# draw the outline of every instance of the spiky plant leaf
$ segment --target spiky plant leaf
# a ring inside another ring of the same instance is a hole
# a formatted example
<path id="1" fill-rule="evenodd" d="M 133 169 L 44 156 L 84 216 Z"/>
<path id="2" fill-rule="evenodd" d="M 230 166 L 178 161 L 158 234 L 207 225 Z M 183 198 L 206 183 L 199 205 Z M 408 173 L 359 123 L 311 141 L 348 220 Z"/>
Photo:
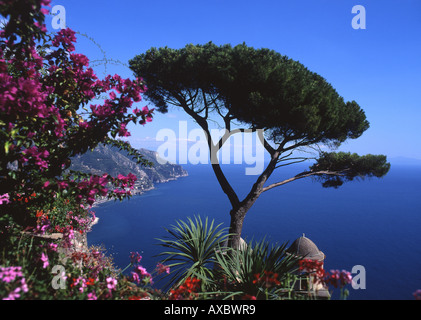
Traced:
<path id="1" fill-rule="evenodd" d="M 226 250 L 218 250 L 216 254 L 217 263 L 220 267 L 219 272 L 219 277 L 224 278 L 229 288 L 224 289 L 235 293 L 235 295 L 249 295 L 258 296 L 262 289 L 259 283 L 255 283 L 256 275 L 262 274 L 266 271 L 278 274 L 277 278 L 281 283 L 287 275 L 296 270 L 298 260 L 293 256 L 287 254 L 286 249 L 287 243 L 280 245 L 270 245 L 266 240 L 262 240 L 253 244 L 251 241 L 244 250 L 236 250 L 232 249 Z M 274 293 L 278 288 L 274 287 L 273 289 Z"/>
<path id="2" fill-rule="evenodd" d="M 169 284 L 176 286 L 184 282 L 188 277 L 193 276 L 201 278 L 202 282 L 202 288 L 211 282 L 205 280 L 213 278 L 213 269 L 215 261 L 215 251 L 222 246 L 227 239 L 228 235 L 226 232 L 227 228 L 222 229 L 221 224 L 215 225 L 213 219 L 210 223 L 207 217 L 203 222 L 200 216 L 192 218 L 188 217 L 186 221 L 178 221 L 168 229 L 166 229 L 169 236 L 165 239 L 158 239 L 160 245 L 168 250 L 157 255 L 165 258 L 161 261 L 171 268 Z"/>

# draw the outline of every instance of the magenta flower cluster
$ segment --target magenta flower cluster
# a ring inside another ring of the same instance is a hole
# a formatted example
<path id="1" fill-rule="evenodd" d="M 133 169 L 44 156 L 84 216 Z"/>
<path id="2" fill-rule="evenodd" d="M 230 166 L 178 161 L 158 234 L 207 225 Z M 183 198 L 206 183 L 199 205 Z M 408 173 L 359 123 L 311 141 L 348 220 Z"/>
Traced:
<path id="1" fill-rule="evenodd" d="M 349 272 L 345 270 L 340 271 L 338 270 L 330 270 L 330 274 L 325 279 L 325 283 L 334 287 L 335 288 L 342 288 L 346 286 L 347 284 L 351 284 L 352 282 L 352 274 Z"/>
<path id="2" fill-rule="evenodd" d="M 0 277 L 1 285 L 11 286 L 13 289 L 9 291 L 8 296 L 2 297 L 2 300 L 14 300 L 20 298 L 22 293 L 28 292 L 28 288 L 25 277 L 23 276 L 22 267 L 18 266 L 11 266 L 9 267 L 0 267 Z"/>
<path id="3" fill-rule="evenodd" d="M 72 52 L 76 50 L 74 44 L 76 41 L 75 32 L 69 28 L 60 30 L 52 41 L 52 45 L 58 48 L 61 44 L 68 52 Z"/>
<path id="4" fill-rule="evenodd" d="M 0 195 L 0 205 L 4 204 L 2 203 L 6 204 L 10 203 L 9 196 L 9 194 L 7 193 Z"/>
<path id="5" fill-rule="evenodd" d="M 9 224 L 14 226 L 13 232 L 17 232 L 21 237 L 21 229 L 39 236 L 48 233 L 59 232 L 63 236 L 58 244 L 52 243 L 34 247 L 27 259 L 33 262 L 36 272 L 28 268 L 31 275 L 31 287 L 37 281 L 45 280 L 45 273 L 56 263 L 59 254 L 58 245 L 69 255 L 74 265 L 83 265 L 83 272 L 77 268 L 66 275 L 70 284 L 70 295 L 82 294 L 89 299 L 112 297 L 118 288 L 117 280 L 107 267 L 110 262 L 98 252 L 75 252 L 75 237 L 80 233 L 87 232 L 96 216 L 89 210 L 98 196 L 121 199 L 130 195 L 137 179 L 135 175 L 86 175 L 67 171 L 71 164 L 71 158 L 94 148 L 101 143 L 108 143 L 136 154 L 129 144 L 118 139 L 130 136 L 129 127 L 130 123 L 143 125 L 152 120 L 154 110 L 144 106 L 136 106 L 142 99 L 141 95 L 147 89 L 141 78 L 125 79 L 117 75 L 109 75 L 100 80 L 91 67 L 88 57 L 76 51 L 76 33 L 69 28 L 61 30 L 50 36 L 46 34 L 45 17 L 49 12 L 50 0 L 0 0 L 0 12 L 7 22 L 5 27 L 0 32 L 0 157 L 0 212 L 9 229 Z M 0 291 L 4 299 L 18 299 L 28 290 L 22 267 L 0 267 Z M 149 273 L 139 264 L 134 272 L 142 279 L 151 278 Z M 15 262 L 14 253 L 9 250 L 2 255 L 12 266 Z M 0 233 L 8 244 L 13 233 L 2 229 Z M 103 100 L 94 104 L 93 99 Z"/>
<path id="6" fill-rule="evenodd" d="M 153 278 L 151 274 L 142 266 L 140 264 L 142 257 L 138 252 L 130 252 L 131 265 L 133 269 L 131 272 L 130 280 L 137 284 L 145 283 L 143 284 L 153 284 Z M 161 263 L 158 263 L 154 271 L 159 275 L 165 273 L 169 274 L 171 268 Z"/>
<path id="7" fill-rule="evenodd" d="M 27 10 L 23 15 L 35 20 L 32 29 L 19 28 L 9 22 L 4 30 L 0 31 L 0 118 L 0 131 L 4 144 L 5 154 L 0 161 L 4 168 L 13 163 L 21 169 L 16 173 L 25 176 L 25 185 L 19 185 L 21 194 L 43 181 L 44 190 L 68 190 L 75 187 L 78 200 L 92 205 L 97 196 L 115 196 L 119 198 L 130 195 L 129 189 L 134 185 L 135 177 L 130 176 L 113 179 L 109 177 L 97 177 L 77 182 L 63 179 L 57 181 L 50 179 L 45 180 L 45 176 L 56 177 L 70 165 L 70 158 L 89 149 L 104 141 L 109 137 L 130 137 L 128 126 L 130 122 L 144 124 L 152 120 L 153 109 L 135 107 L 132 113 L 128 111 L 134 104 L 141 101 L 141 95 L 146 89 L 142 79 L 124 79 L 118 75 L 109 75 L 100 80 L 89 65 L 89 60 L 85 55 L 75 52 L 76 35 L 74 31 L 68 28 L 55 33 L 50 42 L 46 41 L 42 45 L 50 50 L 39 51 L 36 47 L 45 34 L 44 15 L 48 14 L 48 10 L 40 6 L 50 6 L 50 1 L 25 0 L 21 1 Z M 12 1 L 1 1 L 0 5 L 3 13 L 12 17 L 16 11 Z M 93 98 L 108 95 L 102 104 L 88 104 Z M 91 111 L 87 114 L 82 114 L 79 107 L 88 105 Z M 109 184 L 115 185 L 112 189 L 107 188 Z M 13 192 L 8 195 L 14 197 Z"/>
<path id="8" fill-rule="evenodd" d="M 33 161 L 39 168 L 42 171 L 48 168 L 48 164 L 47 160 L 49 155 L 49 152 L 43 148 L 38 149 L 36 146 L 32 146 L 27 149 L 23 150 L 22 153 L 21 162 L 24 163 L 31 161 Z"/>
<path id="9" fill-rule="evenodd" d="M 138 284 L 143 280 L 147 283 L 153 284 L 153 280 L 151 274 L 147 272 L 147 270 L 139 264 L 142 258 L 142 256 L 137 252 L 131 252 L 130 256 L 131 260 L 131 265 L 133 266 L 133 270 L 131 272 L 131 276 L 130 280 Z"/>

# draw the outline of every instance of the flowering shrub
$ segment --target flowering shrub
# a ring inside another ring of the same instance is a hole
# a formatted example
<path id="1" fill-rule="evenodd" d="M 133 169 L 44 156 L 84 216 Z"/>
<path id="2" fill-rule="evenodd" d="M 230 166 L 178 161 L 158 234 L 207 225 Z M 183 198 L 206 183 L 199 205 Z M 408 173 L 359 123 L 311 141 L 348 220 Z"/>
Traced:
<path id="1" fill-rule="evenodd" d="M 131 267 L 132 265 L 133 269 L 131 272 L 131 278 L 129 279 L 135 283 L 139 284 L 142 282 L 144 285 L 153 284 L 153 280 L 151 274 L 147 272 L 145 268 L 140 265 L 140 262 L 142 258 L 139 253 L 135 252 L 132 252 L 130 258 L 131 256 Z"/>
<path id="2" fill-rule="evenodd" d="M 153 111 L 146 107 L 141 110 L 137 107 L 130 112 L 133 103 L 141 101 L 141 95 L 146 89 L 141 78 L 132 80 L 110 75 L 100 80 L 89 66 L 89 59 L 82 54 L 75 53 L 75 32 L 69 29 L 61 30 L 51 37 L 46 35 L 43 15 L 49 11 L 44 6 L 49 6 L 49 1 L 21 0 L 19 1 L 1 1 L 0 6 L 1 14 L 9 19 L 5 29 L 0 31 L 0 145 L 0 188 L 1 202 L 0 213 L 2 217 L 7 216 L 21 225 L 32 225 L 28 213 L 19 203 L 10 203 L 9 199 L 36 193 L 42 198 L 39 203 L 63 193 L 70 195 L 83 204 L 92 205 L 97 196 L 109 196 L 121 199 L 130 195 L 130 191 L 136 179 L 132 174 L 127 177 L 120 175 L 116 178 L 107 175 L 82 178 L 77 174 L 62 174 L 71 164 L 71 157 L 84 152 L 100 143 L 109 143 L 129 151 L 134 155 L 139 156 L 128 144 L 114 139 L 118 137 L 128 137 L 130 133 L 127 128 L 129 123 L 145 123 L 151 121 Z M 101 105 L 89 103 L 100 95 L 108 96 Z M 13 215 L 6 213 L 11 211 L 20 212 Z"/>
<path id="3" fill-rule="evenodd" d="M 327 273 L 327 275 L 324 280 L 327 285 L 331 285 L 335 288 L 343 288 L 347 285 L 352 283 L 352 277 L 351 273 L 345 270 L 340 271 L 338 270 L 330 270 L 330 273 Z"/>
<path id="4" fill-rule="evenodd" d="M 30 235 L 23 235 L 17 242 L 16 248 L 17 254 L 6 257 L 9 266 L 0 266 L 0 299 L 12 300 L 17 299 L 84 299 L 88 300 L 107 299 L 127 299 L 135 297 L 148 298 L 159 295 L 155 291 L 144 286 L 139 286 L 128 277 L 123 275 L 113 264 L 112 259 L 106 255 L 103 248 L 95 247 L 78 251 L 73 248 L 67 248 L 63 243 L 66 239 L 59 239 L 53 240 L 46 238 L 35 238 Z M 56 266 L 61 268 L 55 271 Z M 25 248 L 30 248 L 28 252 Z"/>
<path id="5" fill-rule="evenodd" d="M 313 283 L 322 285 L 326 287 L 330 286 L 340 289 L 340 296 L 343 300 L 349 295 L 349 291 L 345 288 L 347 285 L 352 283 L 352 277 L 351 273 L 345 270 L 340 271 L 338 270 L 331 270 L 328 272 L 323 269 L 323 263 L 322 261 L 307 259 L 303 259 L 299 261 L 299 270 L 310 275 Z"/>
<path id="6" fill-rule="evenodd" d="M 198 298 L 198 294 L 197 292 L 199 288 L 200 284 L 200 279 L 192 277 L 188 277 L 184 282 L 184 283 L 179 286 L 175 289 L 170 291 L 169 299 L 172 300 L 193 300 Z"/>
<path id="7" fill-rule="evenodd" d="M 1 286 L 8 292 L 8 296 L 2 299 L 5 300 L 14 300 L 21 297 L 21 294 L 28 292 L 28 287 L 25 279 L 22 272 L 22 267 L 18 266 L 17 267 L 11 266 L 13 267 L 0 267 L 0 276 Z"/>
<path id="8" fill-rule="evenodd" d="M 202 273 L 186 264 L 179 262 L 184 260 L 189 261 L 196 261 L 197 256 L 196 252 L 202 249 L 202 241 L 198 241 L 205 234 L 216 234 L 219 229 L 212 220 L 211 227 L 203 228 L 202 219 L 193 220 L 188 217 L 189 225 L 181 221 L 177 225 L 190 228 L 183 228 L 190 232 L 181 232 L 182 228 L 175 228 L 170 237 L 164 241 L 165 247 L 173 249 L 162 254 L 165 258 L 163 262 L 174 262 L 169 265 L 174 268 L 170 275 L 168 285 L 172 286 L 167 297 L 171 300 L 188 299 L 216 299 L 267 300 L 300 299 L 329 298 L 329 295 L 320 295 L 316 291 L 325 287 L 341 288 L 341 297 L 345 297 L 347 293 L 345 288 L 352 280 L 351 273 L 344 271 L 331 270 L 330 273 L 324 270 L 322 261 L 302 259 L 287 253 L 287 242 L 281 245 L 271 244 L 264 240 L 255 243 L 250 242 L 240 250 L 224 247 L 224 236 L 222 232 L 216 237 L 209 238 L 216 242 L 215 250 L 210 251 L 206 258 L 212 258 L 213 263 L 208 272 Z M 157 267 L 163 273 L 165 269 L 159 263 Z M 178 281 L 171 281 L 174 277 Z"/>
<path id="9" fill-rule="evenodd" d="M 163 263 L 158 263 L 156 267 L 156 268 L 158 275 L 161 274 L 165 274 L 163 273 L 170 274 L 170 267 L 162 264 Z"/>
<path id="10" fill-rule="evenodd" d="M 253 280 L 253 284 L 259 284 L 264 287 L 269 288 L 275 285 L 280 285 L 280 281 L 278 279 L 278 274 L 271 271 L 264 271 L 263 274 L 257 273 L 259 274 L 255 274 L 255 280 Z"/>
<path id="11" fill-rule="evenodd" d="M 139 300 L 160 297 L 172 300 L 197 299 L 200 291 L 204 298 L 281 299 L 291 290 L 289 272 L 294 261 L 286 257 L 284 247 L 270 249 L 263 244 L 236 254 L 215 253 L 225 236 L 219 232 L 207 232 L 207 220 L 204 235 L 209 245 L 204 255 L 207 260 L 200 256 L 195 257 L 202 265 L 194 263 L 191 270 L 202 271 L 200 279 L 189 276 L 166 296 L 151 288 L 153 277 L 140 263 L 142 258 L 138 253 L 131 253 L 131 274 L 125 277 L 101 248 L 77 246 L 79 236 L 87 233 L 96 216 L 90 208 L 98 197 L 122 199 L 130 196 L 136 180 L 133 174 L 113 176 L 106 174 L 99 176 L 69 171 L 72 157 L 85 152 L 101 143 L 107 143 L 124 150 L 145 164 L 140 154 L 127 143 L 116 138 L 130 137 L 129 124 L 145 124 L 152 121 L 153 110 L 145 106 L 140 109 L 133 104 L 141 102 L 141 95 L 146 89 L 142 79 L 124 79 L 117 75 L 108 75 L 102 80 L 96 76 L 86 56 L 76 52 L 76 39 L 74 30 L 64 29 L 51 36 L 47 34 L 44 22 L 51 0 L 0 0 L 0 14 L 9 20 L 0 32 L 0 270 L 0 298 L 5 300 L 24 299 L 120 299 Z M 325 272 L 322 264 L 316 261 L 301 260 L 300 271 L 311 274 L 314 281 L 341 289 L 341 294 L 345 297 L 345 286 L 353 280 L 349 272 L 336 270 Z M 182 248 L 184 243 L 204 244 L 187 231 L 201 229 L 185 226 L 178 236 L 178 242 L 169 241 L 164 244 L 175 250 Z M 171 273 L 169 266 L 158 263 L 155 270 L 158 275 Z M 220 271 L 213 273 L 207 262 L 217 263 Z M 203 292 L 205 287 L 215 289 L 213 294 Z M 420 290 L 414 293 L 415 299 L 420 299 Z M 205 279 L 215 274 L 220 279 Z M 101 103 L 99 97 L 106 97 Z"/>
<path id="12" fill-rule="evenodd" d="M 142 297 L 144 290 L 140 290 L 114 268 L 110 260 L 100 250 L 77 247 L 78 237 L 87 233 L 95 218 L 91 208 L 98 197 L 122 199 L 130 196 L 137 178 L 132 174 L 113 177 L 107 174 L 100 176 L 84 174 L 68 170 L 72 157 L 85 152 L 101 143 L 107 143 L 126 151 L 140 162 L 146 163 L 138 152 L 127 143 L 117 139 L 130 136 L 128 129 L 129 123 L 144 124 L 152 120 L 153 109 L 147 107 L 139 108 L 133 105 L 141 101 L 141 95 L 146 89 L 142 79 L 124 79 L 117 75 L 109 75 L 100 80 L 89 65 L 89 59 L 84 55 L 76 52 L 76 39 L 74 30 L 64 29 L 50 36 L 46 34 L 45 15 L 49 13 L 50 0 L 0 0 L 0 14 L 8 20 L 5 26 L 0 32 L 0 246 L 1 258 L 0 297 L 4 299 L 30 298 L 35 299 L 54 298 L 77 299 L 118 299 L 133 295 Z M 66 290 L 54 289 L 50 282 L 56 266 L 62 266 L 64 271 L 56 276 Z M 106 99 L 96 104 L 100 97 Z"/>

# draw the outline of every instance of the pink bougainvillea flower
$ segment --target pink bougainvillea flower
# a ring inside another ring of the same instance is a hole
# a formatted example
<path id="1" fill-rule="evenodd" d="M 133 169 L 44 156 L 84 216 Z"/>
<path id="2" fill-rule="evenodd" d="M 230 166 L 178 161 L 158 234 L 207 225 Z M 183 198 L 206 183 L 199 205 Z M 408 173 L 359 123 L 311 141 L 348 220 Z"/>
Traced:
<path id="1" fill-rule="evenodd" d="M 0 195 L 0 205 L 5 204 L 6 204 L 10 203 L 9 199 L 9 195 L 10 194 L 6 193 L 2 195 Z"/>
<path id="2" fill-rule="evenodd" d="M 71 52 L 75 51 L 75 48 L 73 43 L 76 42 L 75 32 L 69 28 L 67 28 L 61 30 L 57 33 L 52 41 L 53 46 L 58 47 L 61 45 L 69 52 Z"/>
<path id="3" fill-rule="evenodd" d="M 43 263 L 43 268 L 45 269 L 49 264 L 48 256 L 44 253 L 42 253 L 41 256 L 41 260 Z"/>
<path id="4" fill-rule="evenodd" d="M 111 292 L 111 290 L 115 290 L 116 289 L 117 281 L 115 278 L 109 277 L 107 279 L 106 277 L 107 287 Z"/>
<path id="5" fill-rule="evenodd" d="M 142 257 L 138 252 L 131 252 L 130 255 L 131 262 L 133 265 L 137 264 L 141 261 Z"/>
<path id="6" fill-rule="evenodd" d="M 9 267 L 0 267 L 0 280 L 2 280 L 4 282 L 9 283 L 15 281 L 16 278 L 21 277 L 23 276 L 22 269 L 22 267 L 18 266 L 15 267 L 13 266 Z"/>
<path id="7" fill-rule="evenodd" d="M 88 300 L 97 300 L 97 295 L 96 297 L 95 292 L 90 292 L 92 293 L 88 293 L 87 297 L 88 295 Z"/>
<path id="8" fill-rule="evenodd" d="M 127 123 L 123 123 L 121 124 L 120 125 L 120 129 L 119 127 L 118 135 L 122 137 L 126 137 L 131 136 L 131 133 L 126 129 Z"/>
<path id="9" fill-rule="evenodd" d="M 72 53 L 71 55 L 70 53 L 70 58 L 74 64 L 75 64 L 80 67 L 85 66 L 89 66 L 89 60 L 86 56 L 82 54 Z"/>
<path id="10" fill-rule="evenodd" d="M 168 266 L 163 265 L 162 263 L 158 263 L 156 267 L 157 273 L 160 274 L 166 273 L 169 274 L 170 272 L 170 267 Z"/>

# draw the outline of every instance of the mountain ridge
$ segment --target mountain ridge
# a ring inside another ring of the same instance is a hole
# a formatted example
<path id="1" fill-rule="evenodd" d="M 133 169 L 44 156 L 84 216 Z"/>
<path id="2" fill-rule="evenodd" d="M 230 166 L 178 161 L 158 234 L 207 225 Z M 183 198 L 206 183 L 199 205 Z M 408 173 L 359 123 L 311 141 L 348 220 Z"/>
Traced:
<path id="1" fill-rule="evenodd" d="M 89 151 L 81 155 L 78 155 L 72 158 L 72 163 L 69 169 L 86 173 L 99 175 L 107 173 L 114 177 L 120 174 L 126 175 L 129 173 L 136 174 L 137 180 L 132 194 L 140 194 L 155 188 L 155 184 L 159 183 L 163 183 L 183 177 L 188 175 L 187 171 L 179 165 L 166 162 L 160 159 L 157 152 L 145 149 L 139 149 L 145 160 L 149 161 L 153 165 L 149 167 L 139 164 L 126 152 L 113 147 L 101 144 L 96 147 L 93 151 Z"/>

